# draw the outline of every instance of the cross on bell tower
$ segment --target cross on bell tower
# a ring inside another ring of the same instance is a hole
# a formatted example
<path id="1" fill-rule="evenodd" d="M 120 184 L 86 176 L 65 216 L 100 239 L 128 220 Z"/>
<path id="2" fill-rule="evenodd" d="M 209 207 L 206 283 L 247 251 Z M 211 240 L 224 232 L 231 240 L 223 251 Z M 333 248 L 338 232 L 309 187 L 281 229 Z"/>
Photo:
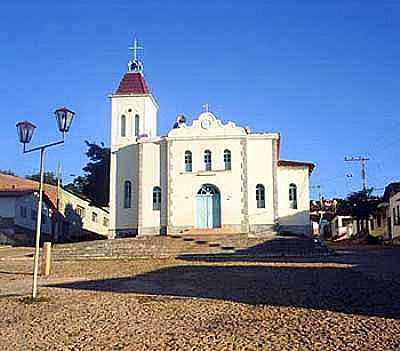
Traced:
<path id="1" fill-rule="evenodd" d="M 133 43 L 129 48 L 132 52 L 132 59 L 129 61 L 128 66 L 128 71 L 131 72 L 139 73 L 143 73 L 144 66 L 142 62 L 138 59 L 138 51 L 140 50 L 144 50 L 144 48 L 140 46 L 139 47 L 138 41 L 135 37 Z"/>

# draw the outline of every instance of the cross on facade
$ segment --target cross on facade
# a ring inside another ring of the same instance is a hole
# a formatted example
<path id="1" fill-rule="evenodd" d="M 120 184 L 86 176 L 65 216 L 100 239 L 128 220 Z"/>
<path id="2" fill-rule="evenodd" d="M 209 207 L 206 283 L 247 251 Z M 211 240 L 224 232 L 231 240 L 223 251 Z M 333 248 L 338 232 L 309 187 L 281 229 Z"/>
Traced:
<path id="1" fill-rule="evenodd" d="M 133 54 L 133 61 L 137 61 L 137 56 L 138 50 L 143 50 L 144 48 L 138 45 L 138 42 L 136 38 L 135 38 L 133 42 L 133 45 L 129 47 L 129 50 L 131 50 Z"/>
<path id="2" fill-rule="evenodd" d="M 205 112 L 209 112 L 209 104 L 207 103 L 201 106 L 203 107 Z"/>

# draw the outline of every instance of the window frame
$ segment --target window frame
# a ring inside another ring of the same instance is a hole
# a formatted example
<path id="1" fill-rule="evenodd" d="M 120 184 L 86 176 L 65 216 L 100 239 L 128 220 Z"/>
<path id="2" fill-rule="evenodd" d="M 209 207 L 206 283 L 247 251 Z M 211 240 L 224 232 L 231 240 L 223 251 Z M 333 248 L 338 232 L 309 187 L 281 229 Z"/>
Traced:
<path id="1" fill-rule="evenodd" d="M 120 118 L 120 136 L 122 137 L 126 137 L 127 135 L 126 136 L 127 127 L 126 129 L 127 123 L 127 118 L 125 114 L 122 114 Z"/>
<path id="2" fill-rule="evenodd" d="M 297 189 L 297 185 L 293 183 L 290 183 L 289 186 L 289 205 L 290 209 L 298 209 L 298 198 Z"/>
<path id="3" fill-rule="evenodd" d="M 223 158 L 224 156 L 224 162 L 225 170 L 231 170 L 232 164 L 231 151 L 228 149 L 226 149 L 225 148 Z"/>
<path id="4" fill-rule="evenodd" d="M 132 207 L 132 182 L 129 180 L 125 180 L 124 184 L 123 197 L 124 202 L 123 204 L 123 208 L 128 209 Z"/>
<path id="5" fill-rule="evenodd" d="M 207 171 L 211 171 L 212 169 L 212 153 L 209 149 L 205 150 L 203 156 L 204 166 L 204 170 Z"/>
<path id="6" fill-rule="evenodd" d="M 139 114 L 135 114 L 134 119 L 134 135 L 135 137 L 139 137 L 140 131 L 140 118 Z"/>
<path id="7" fill-rule="evenodd" d="M 193 168 L 193 164 L 192 153 L 190 150 L 186 150 L 184 155 L 185 171 L 186 172 L 192 172 Z"/>
<path id="8" fill-rule="evenodd" d="M 262 184 L 257 184 L 256 187 L 256 207 L 259 208 L 266 208 L 265 194 L 265 186 Z"/>
<path id="9" fill-rule="evenodd" d="M 152 197 L 152 205 L 153 211 L 159 211 L 161 210 L 161 206 L 162 196 L 161 189 L 159 186 L 155 186 L 154 188 L 153 186 Z"/>
<path id="10" fill-rule="evenodd" d="M 75 209 L 76 214 L 82 219 L 84 219 L 86 215 L 86 209 L 82 206 L 81 205 L 77 205 Z"/>

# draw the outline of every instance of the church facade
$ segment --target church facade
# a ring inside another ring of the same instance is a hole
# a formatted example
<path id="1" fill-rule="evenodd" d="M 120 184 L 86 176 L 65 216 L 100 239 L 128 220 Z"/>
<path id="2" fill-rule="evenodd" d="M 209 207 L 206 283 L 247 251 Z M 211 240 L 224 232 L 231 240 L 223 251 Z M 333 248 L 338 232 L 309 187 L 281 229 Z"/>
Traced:
<path id="1" fill-rule="evenodd" d="M 187 125 L 184 116 L 178 116 L 176 124 L 166 136 L 157 136 L 157 120 L 158 106 L 144 78 L 142 65 L 136 58 L 130 62 L 128 71 L 123 77 L 116 92 L 111 96 L 112 114 L 110 200 L 110 237 L 119 237 L 141 235 L 166 235 L 180 233 L 246 233 L 258 235 L 279 231 L 310 234 L 309 203 L 309 177 L 314 167 L 313 163 L 306 162 L 280 160 L 280 135 L 276 133 L 254 133 L 231 122 L 225 123 L 207 109 Z"/>

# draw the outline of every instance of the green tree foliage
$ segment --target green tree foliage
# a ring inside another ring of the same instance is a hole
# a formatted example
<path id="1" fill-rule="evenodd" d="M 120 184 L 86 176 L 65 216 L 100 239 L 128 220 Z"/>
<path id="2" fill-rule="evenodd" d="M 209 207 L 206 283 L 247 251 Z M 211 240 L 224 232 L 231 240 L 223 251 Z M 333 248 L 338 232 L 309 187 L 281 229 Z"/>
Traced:
<path id="1" fill-rule="evenodd" d="M 72 183 L 65 185 L 64 188 L 69 191 L 78 195 L 85 197 L 84 194 L 84 188 L 87 182 L 87 180 L 85 176 L 79 176 L 75 178 Z"/>
<path id="2" fill-rule="evenodd" d="M 376 212 L 378 204 L 380 203 L 381 199 L 379 196 L 372 196 L 373 188 L 368 189 L 355 192 L 349 194 L 346 199 L 342 200 L 338 203 L 338 208 L 337 213 L 341 215 L 350 215 L 362 224 L 361 226 L 368 231 L 368 226 L 363 224 Z"/>
<path id="3" fill-rule="evenodd" d="M 44 183 L 53 185 L 57 185 L 57 177 L 54 172 L 48 171 L 50 172 L 44 172 Z M 40 173 L 34 173 L 34 174 L 26 176 L 26 179 L 33 180 L 39 182 L 40 182 Z"/>
<path id="4" fill-rule="evenodd" d="M 88 148 L 86 154 L 89 160 L 89 161 L 83 169 L 85 175 L 76 177 L 71 184 L 68 184 L 65 188 L 79 195 L 82 195 L 87 198 L 96 206 L 108 206 L 109 200 L 109 184 L 110 180 L 109 176 L 110 170 L 110 148 L 105 147 L 103 143 L 100 144 L 92 143 L 85 141 Z"/>
<path id="5" fill-rule="evenodd" d="M 370 189 L 352 193 L 347 197 L 347 200 L 350 204 L 352 208 L 352 215 L 358 218 L 363 220 L 367 219 L 375 212 L 380 201 L 380 198 L 372 195 L 373 189 Z"/>

